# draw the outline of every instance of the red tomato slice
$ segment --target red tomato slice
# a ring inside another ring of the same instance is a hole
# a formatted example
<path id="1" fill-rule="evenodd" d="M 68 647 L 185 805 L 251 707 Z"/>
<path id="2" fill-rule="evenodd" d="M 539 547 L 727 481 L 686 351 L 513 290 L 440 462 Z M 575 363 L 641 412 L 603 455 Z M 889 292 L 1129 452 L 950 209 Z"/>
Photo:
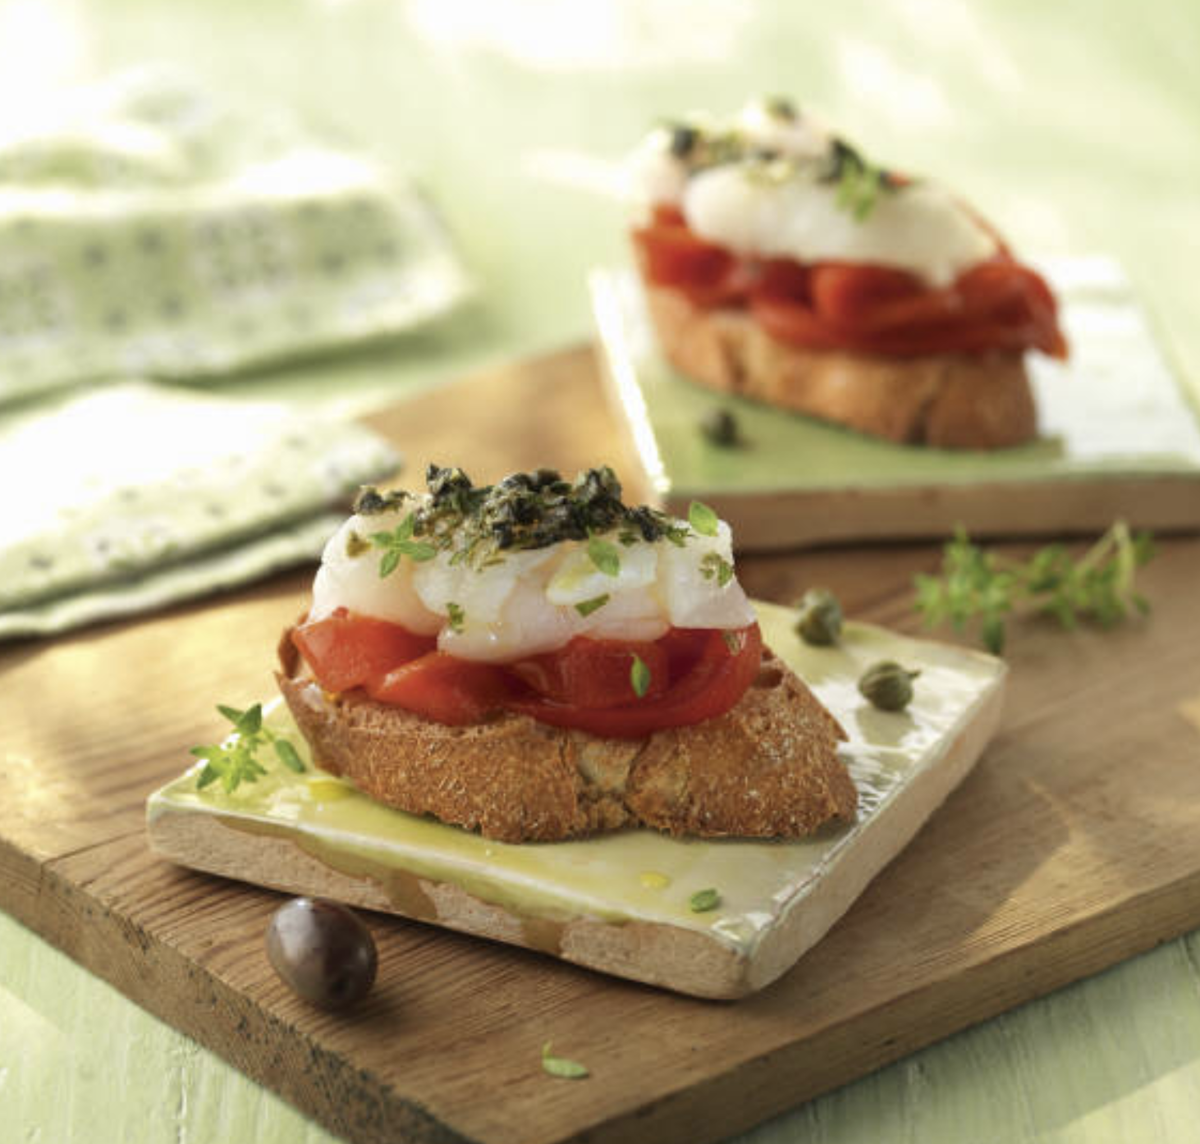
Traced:
<path id="1" fill-rule="evenodd" d="M 992 349 L 1011 350 L 1037 349 L 1053 357 L 1066 358 L 1069 349 L 1058 325 L 1056 299 L 1038 273 L 1014 260 L 1001 241 L 997 256 L 966 271 L 950 287 L 930 288 L 909 272 L 872 264 L 826 262 L 807 266 L 788 259 L 743 258 L 692 233 L 677 208 L 656 208 L 652 223 L 632 234 L 648 281 L 680 291 L 699 307 L 748 307 L 767 334 L 784 343 L 817 350 L 844 350 L 900 356 L 950 352 L 981 353 Z"/>
<path id="2" fill-rule="evenodd" d="M 651 700 L 667 690 L 669 675 L 669 660 L 666 648 L 657 642 L 641 641 L 623 642 L 576 637 L 561 649 L 506 665 L 508 669 L 543 698 L 559 704 L 588 709 L 610 708 L 638 701 L 631 675 L 636 655 L 648 669 L 648 684 L 643 700 Z"/>
<path id="3" fill-rule="evenodd" d="M 696 305 L 708 307 L 732 302 L 742 296 L 749 281 L 746 270 L 740 260 L 718 245 L 701 240 L 685 226 L 657 225 L 639 229 L 633 231 L 633 241 L 640 254 L 644 272 L 651 282 L 683 291 Z"/>
<path id="4" fill-rule="evenodd" d="M 661 728 L 695 724 L 722 714 L 738 702 L 758 673 L 762 650 L 761 635 L 758 624 L 735 632 L 703 631 L 697 638 L 701 648 L 699 659 L 682 679 L 672 681 L 667 691 L 656 699 L 644 699 L 625 706 L 600 709 L 576 708 L 542 699 L 514 699 L 508 704 L 512 709 L 553 725 L 582 730 L 605 737 L 642 738 Z"/>
<path id="5" fill-rule="evenodd" d="M 810 277 L 814 312 L 822 322 L 855 333 L 873 332 L 922 325 L 951 319 L 962 314 L 963 302 L 954 290 L 929 290 L 914 274 L 890 268 L 840 263 L 823 263 L 813 267 Z"/>
<path id="6" fill-rule="evenodd" d="M 435 638 L 415 635 L 395 623 L 352 614 L 346 608 L 338 608 L 326 618 L 298 625 L 292 632 L 292 641 L 311 669 L 318 683 L 327 691 L 339 692 L 362 686 L 401 663 L 433 650 L 437 644 Z"/>
<path id="7" fill-rule="evenodd" d="M 481 722 L 504 708 L 512 690 L 506 671 L 497 665 L 460 659 L 437 650 L 402 664 L 367 686 L 367 692 L 373 699 L 398 706 L 434 721 L 449 725 L 463 725 Z"/>

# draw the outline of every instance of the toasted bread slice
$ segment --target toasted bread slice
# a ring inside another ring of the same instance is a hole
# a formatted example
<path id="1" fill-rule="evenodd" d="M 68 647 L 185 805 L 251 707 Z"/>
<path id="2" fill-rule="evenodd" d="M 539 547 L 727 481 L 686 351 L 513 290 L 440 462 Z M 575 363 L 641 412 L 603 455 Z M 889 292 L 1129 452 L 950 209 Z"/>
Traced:
<path id="1" fill-rule="evenodd" d="M 648 309 L 663 353 L 678 370 L 703 385 L 839 424 L 893 442 L 959 449 L 992 449 L 1022 444 L 1037 436 L 1036 408 L 1021 353 L 1005 351 L 896 357 L 831 350 L 808 350 L 783 344 L 766 334 L 744 309 L 701 309 L 678 291 L 646 283 Z"/>
<path id="2" fill-rule="evenodd" d="M 483 724 L 455 727 L 435 723 L 396 707 L 372 701 L 360 692 L 331 696 L 304 673 L 287 635 L 280 645 L 279 687 L 318 763 L 381 802 L 415 814 L 426 814 L 504 842 L 554 841 L 630 826 L 649 826 L 675 835 L 769 837 L 801 837 L 832 819 L 853 819 L 858 793 L 835 747 L 846 733 L 798 677 L 767 651 L 757 679 L 733 710 L 697 725 L 663 730 L 641 740 L 610 739 L 548 726 L 523 715 L 505 714 Z"/>

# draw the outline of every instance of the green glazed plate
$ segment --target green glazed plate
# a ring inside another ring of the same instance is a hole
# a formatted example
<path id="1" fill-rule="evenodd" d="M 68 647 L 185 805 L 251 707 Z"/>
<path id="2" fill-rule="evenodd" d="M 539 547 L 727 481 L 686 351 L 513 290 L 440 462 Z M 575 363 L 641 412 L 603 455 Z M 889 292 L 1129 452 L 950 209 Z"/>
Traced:
<path id="1" fill-rule="evenodd" d="M 979 534 L 1052 534 L 1106 529 L 1118 516 L 1147 529 L 1191 529 L 1200 526 L 1200 428 L 1194 399 L 1172 373 L 1119 266 L 1107 258 L 1058 259 L 1041 266 L 1060 298 L 1073 357 L 1066 365 L 1031 354 L 1029 368 L 1039 412 L 1040 438 L 1027 446 L 990 452 L 954 451 L 894 444 L 736 397 L 720 395 L 690 382 L 672 368 L 658 351 L 635 272 L 598 270 L 591 277 L 592 300 L 610 391 L 652 489 L 670 511 L 681 512 L 692 498 L 703 499 L 730 522 L 742 548 L 775 548 L 821 542 L 944 535 L 959 523 Z M 722 405 L 734 412 L 744 444 L 733 449 L 712 445 L 698 430 L 704 416 Z"/>
<path id="2" fill-rule="evenodd" d="M 576 841 L 511 845 L 385 807 L 318 769 L 296 774 L 270 762 L 267 775 L 226 795 L 216 783 L 197 790 L 197 766 L 149 797 L 147 811 L 150 843 L 158 853 L 180 864 L 290 892 L 320 895 L 530 948 L 601 970 L 699 996 L 736 998 L 776 979 L 822 936 L 971 768 L 996 730 L 1006 670 L 1002 661 L 974 651 L 906 637 L 866 624 L 848 624 L 837 648 L 810 648 L 794 634 L 792 609 L 757 603 L 765 641 L 800 674 L 848 733 L 843 755 L 860 795 L 856 821 L 795 841 L 677 839 L 649 830 L 627 830 Z M 859 695 L 856 683 L 868 665 L 891 658 L 920 671 L 912 703 L 899 714 L 875 709 Z M 303 746 L 285 707 L 275 705 L 268 724 Z M 713 908 L 696 910 L 694 895 L 716 890 Z"/>

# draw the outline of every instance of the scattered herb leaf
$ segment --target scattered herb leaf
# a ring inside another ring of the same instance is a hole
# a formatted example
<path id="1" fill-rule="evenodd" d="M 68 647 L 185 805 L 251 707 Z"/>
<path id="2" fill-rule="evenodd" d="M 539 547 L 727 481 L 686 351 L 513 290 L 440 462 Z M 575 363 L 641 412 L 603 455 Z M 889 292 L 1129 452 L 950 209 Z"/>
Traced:
<path id="1" fill-rule="evenodd" d="M 689 907 L 692 912 L 706 912 L 717 908 L 721 902 L 721 896 L 715 888 L 706 888 L 693 893 L 689 900 Z"/>
<path id="2" fill-rule="evenodd" d="M 734 566 L 717 552 L 709 552 L 700 560 L 700 570 L 703 577 L 707 579 L 716 579 L 718 586 L 724 587 L 732 580 L 734 573 Z"/>
<path id="3" fill-rule="evenodd" d="M 552 1053 L 552 1047 L 550 1042 L 546 1042 L 542 1049 L 542 1066 L 544 1071 L 550 1075 L 561 1078 L 572 1079 L 587 1078 L 590 1074 L 586 1066 L 579 1062 L 571 1059 L 557 1056 Z"/>
<path id="4" fill-rule="evenodd" d="M 620 569 L 620 553 L 614 545 L 597 537 L 593 537 L 588 541 L 587 554 L 596 568 L 604 574 L 611 577 L 617 577 Z"/>
<path id="5" fill-rule="evenodd" d="M 458 604 L 454 602 L 447 602 L 447 608 L 448 620 L 450 629 L 455 632 L 462 632 L 465 620 L 465 613 L 463 608 Z"/>
<path id="6" fill-rule="evenodd" d="M 305 765 L 299 756 L 296 750 L 289 740 L 278 737 L 274 742 L 275 753 L 281 762 L 289 769 L 297 773 L 303 773 L 306 769 Z"/>
<path id="7" fill-rule="evenodd" d="M 703 536 L 714 537 L 718 534 L 719 517 L 709 506 L 697 501 L 692 501 L 689 506 L 688 513 L 688 521 L 695 532 Z"/>
<path id="8" fill-rule="evenodd" d="M 648 690 L 651 682 L 651 672 L 646 663 L 635 653 L 633 657 L 630 672 L 630 682 L 633 690 L 639 699 L 644 697 Z"/>
<path id="9" fill-rule="evenodd" d="M 1009 560 L 973 544 L 961 526 L 944 548 L 941 576 L 916 575 L 916 608 L 929 628 L 947 622 L 960 632 L 976 621 L 982 643 L 993 655 L 1003 653 L 1008 618 L 1022 610 L 1053 616 L 1064 628 L 1073 629 L 1081 619 L 1091 619 L 1108 628 L 1132 612 L 1147 613 L 1150 604 L 1135 588 L 1135 573 L 1154 556 L 1153 537 L 1148 533 L 1131 534 L 1125 521 L 1118 521 L 1076 562 L 1064 544 L 1056 543 L 1043 547 L 1025 562 Z"/>
<path id="10" fill-rule="evenodd" d="M 267 743 L 273 744 L 275 753 L 284 766 L 302 773 L 306 768 L 292 744 L 263 725 L 261 703 L 244 710 L 220 704 L 217 709 L 233 726 L 232 732 L 221 744 L 192 747 L 190 753 L 206 762 L 195 782 L 200 790 L 218 780 L 226 793 L 232 793 L 243 783 L 254 782 L 268 771 L 257 759 L 257 752 Z"/>
<path id="11" fill-rule="evenodd" d="M 575 609 L 580 616 L 585 617 L 591 614 L 608 603 L 610 597 L 607 593 L 575 604 Z"/>

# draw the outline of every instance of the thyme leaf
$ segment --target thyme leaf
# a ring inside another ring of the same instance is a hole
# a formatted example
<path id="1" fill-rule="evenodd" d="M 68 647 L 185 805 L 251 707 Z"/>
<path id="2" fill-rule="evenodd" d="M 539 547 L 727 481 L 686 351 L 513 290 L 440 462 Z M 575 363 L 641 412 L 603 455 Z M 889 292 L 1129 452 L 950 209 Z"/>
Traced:
<path id="1" fill-rule="evenodd" d="M 703 536 L 712 537 L 717 536 L 719 520 L 718 516 L 709 506 L 697 501 L 692 501 L 689 506 L 688 515 L 689 523 L 695 532 Z"/>
<path id="2" fill-rule="evenodd" d="M 412 539 L 416 523 L 415 513 L 409 513 L 394 530 L 373 533 L 370 538 L 371 543 L 384 551 L 379 568 L 380 577 L 385 578 L 395 571 L 403 557 L 407 557 L 416 562 L 425 562 L 435 557 L 438 551 L 432 544 Z"/>
<path id="3" fill-rule="evenodd" d="M 630 682 L 633 690 L 639 699 L 645 696 L 651 684 L 651 673 L 647 664 L 635 653 L 632 658 L 632 662 L 630 670 Z"/>
<path id="4" fill-rule="evenodd" d="M 620 553 L 614 544 L 593 536 L 587 543 L 587 554 L 596 568 L 604 574 L 611 577 L 618 577 L 620 568 Z"/>
<path id="5" fill-rule="evenodd" d="M 279 761 L 293 771 L 302 772 L 307 768 L 289 740 L 278 735 L 263 725 L 261 703 L 244 710 L 220 704 L 217 709 L 232 725 L 232 731 L 221 744 L 192 747 L 190 753 L 206 762 L 196 780 L 197 789 L 202 789 L 218 781 L 226 793 L 232 793 L 243 783 L 254 782 L 268 772 L 256 756 L 262 747 L 271 744 Z"/>
<path id="6" fill-rule="evenodd" d="M 561 1078 L 570 1079 L 579 1079 L 589 1077 L 589 1071 L 585 1065 L 572 1059 L 557 1056 L 553 1054 L 551 1042 L 547 1042 L 543 1045 L 541 1058 L 543 1070 L 550 1075 Z"/>
<path id="7" fill-rule="evenodd" d="M 715 888 L 706 888 L 693 893 L 689 900 L 689 907 L 692 912 L 706 912 L 717 908 L 721 902 L 721 896 Z"/>
<path id="8" fill-rule="evenodd" d="M 961 526 L 944 548 L 941 575 L 917 574 L 915 607 L 928 628 L 945 622 L 961 633 L 974 623 L 985 649 L 999 656 L 1005 648 L 1008 618 L 1030 612 L 1054 617 L 1064 629 L 1074 629 L 1081 620 L 1092 620 L 1108 628 L 1132 613 L 1146 613 L 1151 605 L 1135 586 L 1136 571 L 1154 556 L 1153 537 L 1147 532 L 1132 534 L 1124 521 L 1116 521 L 1077 562 L 1063 543 L 1047 544 L 1026 561 L 1011 561 L 975 545 Z"/>

